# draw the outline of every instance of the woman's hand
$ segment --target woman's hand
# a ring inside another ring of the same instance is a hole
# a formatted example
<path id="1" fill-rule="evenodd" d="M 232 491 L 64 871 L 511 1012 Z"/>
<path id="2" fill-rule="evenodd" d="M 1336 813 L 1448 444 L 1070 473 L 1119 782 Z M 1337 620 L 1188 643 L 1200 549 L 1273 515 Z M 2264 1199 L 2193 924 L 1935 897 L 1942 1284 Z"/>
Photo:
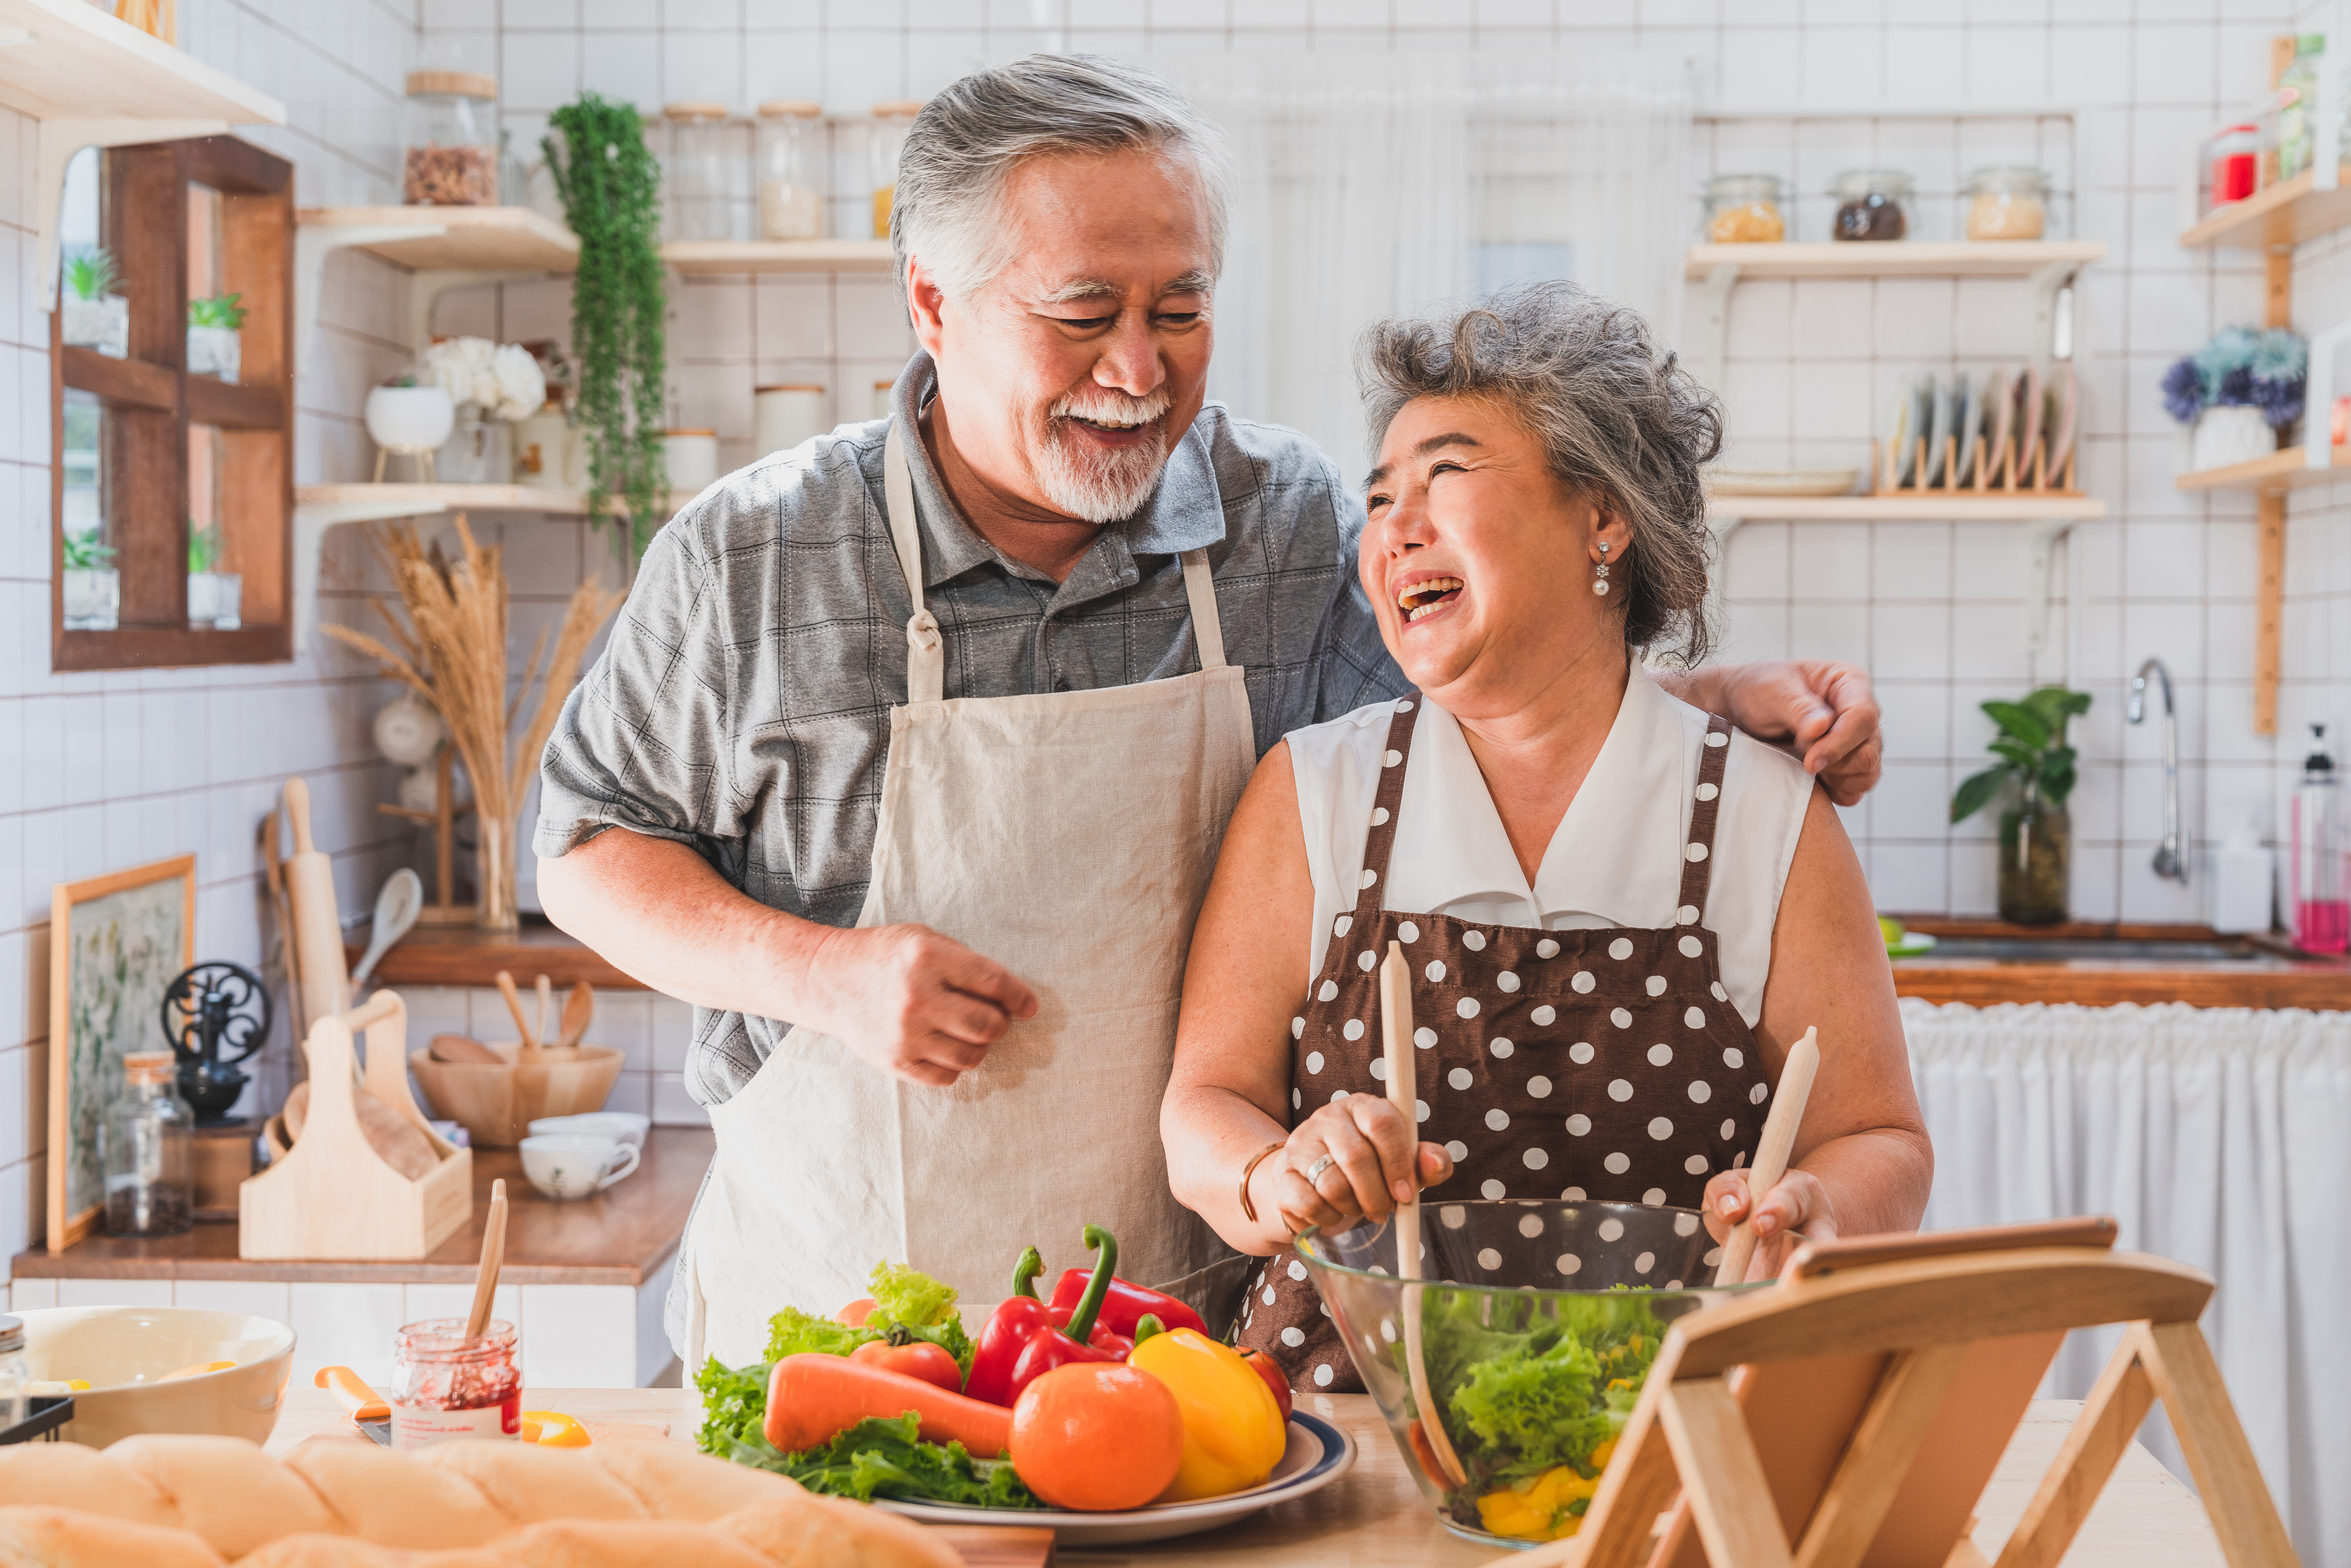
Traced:
<path id="1" fill-rule="evenodd" d="M 1792 1166 L 1758 1205 L 1750 1187 L 1750 1171 L 1740 1169 L 1719 1173 L 1708 1181 L 1702 1202 L 1703 1221 L 1717 1244 L 1725 1243 L 1732 1228 L 1753 1212 L 1753 1228 L 1757 1242 L 1744 1281 L 1775 1279 L 1794 1247 L 1803 1240 L 1829 1240 L 1839 1233 L 1829 1188 L 1810 1172 Z"/>
<path id="2" fill-rule="evenodd" d="M 1358 1218 L 1381 1219 L 1398 1203 L 1411 1200 L 1417 1187 L 1441 1183 L 1452 1174 L 1452 1159 L 1439 1144 L 1418 1143 L 1402 1113 L 1385 1099 L 1367 1094 L 1353 1094 L 1319 1109 L 1292 1130 L 1283 1149 L 1262 1162 L 1252 1177 L 1253 1197 L 1260 1214 L 1278 1213 L 1290 1236 L 1315 1228 L 1342 1228 Z"/>

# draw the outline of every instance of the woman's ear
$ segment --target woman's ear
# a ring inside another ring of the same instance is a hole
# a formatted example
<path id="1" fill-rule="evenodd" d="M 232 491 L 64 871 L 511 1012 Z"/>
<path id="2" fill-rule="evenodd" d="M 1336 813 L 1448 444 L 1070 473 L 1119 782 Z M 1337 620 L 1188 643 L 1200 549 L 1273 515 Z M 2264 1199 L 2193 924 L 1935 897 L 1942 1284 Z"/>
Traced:
<path id="1" fill-rule="evenodd" d="M 1624 559 L 1632 546 L 1631 529 L 1623 514 L 1602 503 L 1587 503 L 1591 507 L 1589 551 L 1593 561 L 1604 559 L 1614 562 Z"/>

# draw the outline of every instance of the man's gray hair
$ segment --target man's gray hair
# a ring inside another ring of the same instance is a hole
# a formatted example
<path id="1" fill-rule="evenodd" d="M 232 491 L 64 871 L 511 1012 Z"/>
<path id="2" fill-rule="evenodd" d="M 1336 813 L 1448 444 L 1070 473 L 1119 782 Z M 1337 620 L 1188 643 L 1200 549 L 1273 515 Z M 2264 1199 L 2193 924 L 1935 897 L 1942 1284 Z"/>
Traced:
<path id="1" fill-rule="evenodd" d="M 1723 425 L 1720 403 L 1668 352 L 1658 348 L 1641 315 L 1563 281 L 1507 288 L 1470 309 L 1428 319 L 1385 320 L 1367 329 L 1358 356 L 1374 450 L 1405 404 L 1419 397 L 1480 398 L 1509 413 L 1541 444 L 1552 472 L 1575 493 L 1625 519 L 1632 537 L 1626 554 L 1611 572 L 1612 600 L 1624 606 L 1627 643 L 1645 650 L 1664 642 L 1685 666 L 1702 662 L 1713 640 L 1706 609 L 1709 532 L 1700 471 L 1720 450 Z"/>
<path id="2" fill-rule="evenodd" d="M 1222 266 L 1230 205 L 1231 158 L 1223 134 L 1161 77 L 1131 64 L 1100 56 L 1039 54 L 963 76 L 929 100 L 916 118 L 900 157 L 890 219 L 894 266 L 903 291 L 908 256 L 916 254 L 949 295 L 966 294 L 992 281 L 1011 261 L 1014 250 L 998 209 L 1003 187 L 1016 166 L 1033 156 L 1155 150 L 1186 158 L 1199 177 L 1209 210 L 1212 277 Z"/>

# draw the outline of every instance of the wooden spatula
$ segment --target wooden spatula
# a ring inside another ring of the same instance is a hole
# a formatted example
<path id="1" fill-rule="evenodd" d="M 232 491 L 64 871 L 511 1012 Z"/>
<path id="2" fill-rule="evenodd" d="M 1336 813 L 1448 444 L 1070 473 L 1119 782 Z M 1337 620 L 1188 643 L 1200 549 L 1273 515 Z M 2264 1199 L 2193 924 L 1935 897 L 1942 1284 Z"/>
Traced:
<path id="1" fill-rule="evenodd" d="M 1388 1098 L 1403 1116 L 1414 1140 L 1413 1198 L 1397 1206 L 1392 1222 L 1395 1232 L 1398 1279 L 1410 1281 L 1422 1278 L 1420 1207 L 1417 1196 L 1417 1103 L 1409 970 L 1398 943 L 1392 940 L 1380 972 L 1381 1013 Z M 1409 1377 L 1420 1427 L 1449 1486 L 1460 1487 L 1467 1475 L 1444 1430 L 1428 1384 L 1422 1350 L 1420 1289 L 1406 1285 L 1402 1293 L 1402 1312 Z"/>
<path id="2" fill-rule="evenodd" d="M 1808 1029 L 1805 1035 L 1791 1047 L 1759 1145 L 1756 1159 L 1750 1170 L 1750 1218 L 1738 1224 L 1726 1239 L 1714 1283 L 1719 1287 L 1743 1282 L 1758 1240 L 1752 1228 L 1752 1214 L 1785 1174 L 1820 1061 L 1816 1029 Z"/>

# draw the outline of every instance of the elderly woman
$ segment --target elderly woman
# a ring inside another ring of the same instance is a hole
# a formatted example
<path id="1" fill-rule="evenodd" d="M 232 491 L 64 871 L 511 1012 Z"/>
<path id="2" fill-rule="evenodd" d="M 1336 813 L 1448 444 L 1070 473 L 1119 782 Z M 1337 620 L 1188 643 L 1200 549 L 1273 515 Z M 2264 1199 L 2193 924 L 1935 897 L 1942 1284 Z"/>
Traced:
<path id="1" fill-rule="evenodd" d="M 1278 1358 L 1301 1388 L 1360 1386 L 1289 1245 L 1297 1232 L 1383 1216 L 1418 1182 L 1463 1197 L 1615 1200 L 1701 1207 L 1717 1237 L 1753 1212 L 1760 1276 L 1776 1270 L 1793 1231 L 1813 1237 L 1915 1228 L 1932 1172 L 1867 887 L 1835 810 L 1798 763 L 1662 693 L 1634 652 L 1665 645 L 1689 663 L 1704 654 L 1707 527 L 1699 468 L 1720 446 L 1719 409 L 1630 313 L 1555 283 L 1512 291 L 1448 321 L 1384 323 L 1366 341 L 1367 402 L 1376 447 L 1359 569 L 1387 645 L 1419 692 L 1292 733 L 1260 763 L 1231 822 L 1189 955 L 1176 1058 L 1161 1119 L 1176 1193 L 1238 1249 L 1272 1260 L 1252 1281 L 1241 1340 Z M 1823 1058 L 1787 1178 L 1758 1204 L 1745 1178 L 1788 1044 L 1816 1025 Z M 1412 965 L 1420 1108 L 1416 1131 L 1384 1098 L 1375 967 L 1394 939 Z"/>

